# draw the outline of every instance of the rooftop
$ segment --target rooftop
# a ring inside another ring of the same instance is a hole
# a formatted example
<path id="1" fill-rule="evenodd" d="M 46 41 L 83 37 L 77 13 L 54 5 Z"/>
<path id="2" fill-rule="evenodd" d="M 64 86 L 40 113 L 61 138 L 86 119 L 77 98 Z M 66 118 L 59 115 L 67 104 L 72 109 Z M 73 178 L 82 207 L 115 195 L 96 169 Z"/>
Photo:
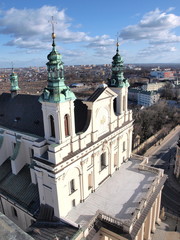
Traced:
<path id="1" fill-rule="evenodd" d="M 12 129 L 16 131 L 24 132 L 35 135 L 43 137 L 44 136 L 43 119 L 41 107 L 41 104 L 38 102 L 39 96 L 31 95 L 27 95 L 19 94 L 12 98 L 10 93 L 4 93 L 0 95 L 0 126 L 2 126 L 6 128 Z"/>
<path id="2" fill-rule="evenodd" d="M 17 175 L 13 174 L 11 168 L 11 163 L 9 159 L 8 159 L 1 165 L 0 172 L 0 194 L 1 194 L 13 200 L 20 205 L 33 214 L 39 209 L 39 201 L 38 186 L 32 183 L 31 182 L 30 170 L 28 165 L 25 165 Z"/>
<path id="3" fill-rule="evenodd" d="M 0 212 L 0 239 L 7 240 L 11 240 L 9 239 L 16 240 L 33 240 L 33 238 L 29 236 L 29 235 L 22 230 L 15 224 L 4 215 Z"/>
<path id="4" fill-rule="evenodd" d="M 112 217 L 117 219 L 121 219 L 121 221 L 125 221 L 131 219 L 134 212 L 139 205 L 143 198 L 145 198 L 148 191 L 153 182 L 157 176 L 157 174 L 151 171 L 147 171 L 139 170 L 138 168 L 140 161 L 133 159 L 123 164 L 120 169 L 113 174 L 113 176 L 108 179 L 93 193 L 86 199 L 84 203 L 79 204 L 70 211 L 66 217 L 66 219 L 74 222 L 82 226 L 87 224 L 91 220 L 98 210 L 102 211 Z"/>
<path id="5" fill-rule="evenodd" d="M 140 91 L 140 94 L 151 95 L 156 95 L 158 93 L 155 91 Z"/>
<path id="6" fill-rule="evenodd" d="M 28 232 L 28 234 L 36 240 L 45 240 L 60 239 L 64 240 L 67 239 L 71 239 L 78 231 L 79 230 L 75 227 L 71 226 L 68 224 L 61 222 L 51 223 L 53 222 L 36 222 L 30 227 L 29 228 L 27 232 Z"/>

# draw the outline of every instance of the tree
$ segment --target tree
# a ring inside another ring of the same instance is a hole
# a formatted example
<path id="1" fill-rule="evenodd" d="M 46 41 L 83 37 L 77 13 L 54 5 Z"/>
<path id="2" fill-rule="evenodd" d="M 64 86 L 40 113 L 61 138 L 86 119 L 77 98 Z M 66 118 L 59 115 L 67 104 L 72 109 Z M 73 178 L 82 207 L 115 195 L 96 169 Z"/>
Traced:
<path id="1" fill-rule="evenodd" d="M 169 82 L 167 82 L 163 89 L 161 93 L 161 95 L 163 98 L 171 100 L 174 99 L 175 95 L 173 91 L 173 85 Z"/>
<path id="2" fill-rule="evenodd" d="M 133 110 L 133 118 L 135 119 L 134 126 L 134 140 L 137 135 L 139 135 L 141 139 L 141 142 L 143 142 L 150 137 L 158 132 L 159 130 L 164 129 L 163 134 L 164 132 L 164 136 L 174 127 L 179 124 L 180 124 L 180 109 L 176 108 L 177 107 L 168 106 L 166 102 L 162 101 L 158 104 L 156 104 L 148 108 L 146 108 L 142 110 L 136 110 L 138 109 Z"/>

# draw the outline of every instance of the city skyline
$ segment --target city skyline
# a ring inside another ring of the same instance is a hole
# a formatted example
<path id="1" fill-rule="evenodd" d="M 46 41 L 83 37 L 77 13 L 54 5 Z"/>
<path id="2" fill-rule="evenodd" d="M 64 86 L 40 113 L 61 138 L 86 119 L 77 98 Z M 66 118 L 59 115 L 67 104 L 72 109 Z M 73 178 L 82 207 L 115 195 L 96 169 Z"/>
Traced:
<path id="1" fill-rule="evenodd" d="M 45 66 L 46 62 L 46 57 L 51 49 L 51 37 L 52 27 L 50 22 L 52 15 L 55 19 L 56 47 L 63 57 L 63 61 L 66 65 L 87 64 L 110 64 L 116 48 L 116 43 L 117 35 L 119 36 L 120 52 L 123 57 L 125 63 L 180 63 L 180 15 L 177 14 L 180 10 L 180 2 L 167 0 L 165 2 L 161 0 L 146 2 L 146 4 L 141 0 L 136 1 L 130 0 L 122 3 L 118 0 L 108 1 L 91 1 L 90 4 L 82 0 L 73 1 L 67 0 L 66 2 L 54 0 L 50 2 L 46 0 L 25 2 L 21 0 L 17 1 L 13 0 L 9 0 L 0 2 L 0 46 L 1 54 L 0 67 L 10 67 L 13 61 L 14 67 Z"/>

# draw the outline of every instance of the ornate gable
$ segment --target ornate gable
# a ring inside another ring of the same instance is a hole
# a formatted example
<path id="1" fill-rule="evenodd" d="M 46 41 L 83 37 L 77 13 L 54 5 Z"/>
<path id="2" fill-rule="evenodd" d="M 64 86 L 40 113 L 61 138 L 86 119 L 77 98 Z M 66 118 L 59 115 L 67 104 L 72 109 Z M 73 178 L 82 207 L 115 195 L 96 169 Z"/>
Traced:
<path id="1" fill-rule="evenodd" d="M 109 88 L 107 87 L 105 88 L 99 88 L 87 99 L 88 103 L 89 101 L 92 102 L 96 102 L 106 99 L 113 98 L 117 97 L 117 94 Z"/>

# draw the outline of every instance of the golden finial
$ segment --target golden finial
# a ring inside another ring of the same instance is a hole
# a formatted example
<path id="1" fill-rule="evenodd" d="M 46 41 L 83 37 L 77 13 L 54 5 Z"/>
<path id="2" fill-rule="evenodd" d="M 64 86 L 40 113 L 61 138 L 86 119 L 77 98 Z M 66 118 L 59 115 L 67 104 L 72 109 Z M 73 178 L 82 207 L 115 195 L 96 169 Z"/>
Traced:
<path id="1" fill-rule="evenodd" d="M 118 53 L 119 51 L 118 46 L 119 48 L 119 32 L 118 31 L 116 37 L 117 35 L 117 40 L 116 44 L 117 48 L 116 52 Z"/>
<path id="2" fill-rule="evenodd" d="M 52 33 L 52 39 L 55 39 L 56 37 L 55 33 Z"/>

